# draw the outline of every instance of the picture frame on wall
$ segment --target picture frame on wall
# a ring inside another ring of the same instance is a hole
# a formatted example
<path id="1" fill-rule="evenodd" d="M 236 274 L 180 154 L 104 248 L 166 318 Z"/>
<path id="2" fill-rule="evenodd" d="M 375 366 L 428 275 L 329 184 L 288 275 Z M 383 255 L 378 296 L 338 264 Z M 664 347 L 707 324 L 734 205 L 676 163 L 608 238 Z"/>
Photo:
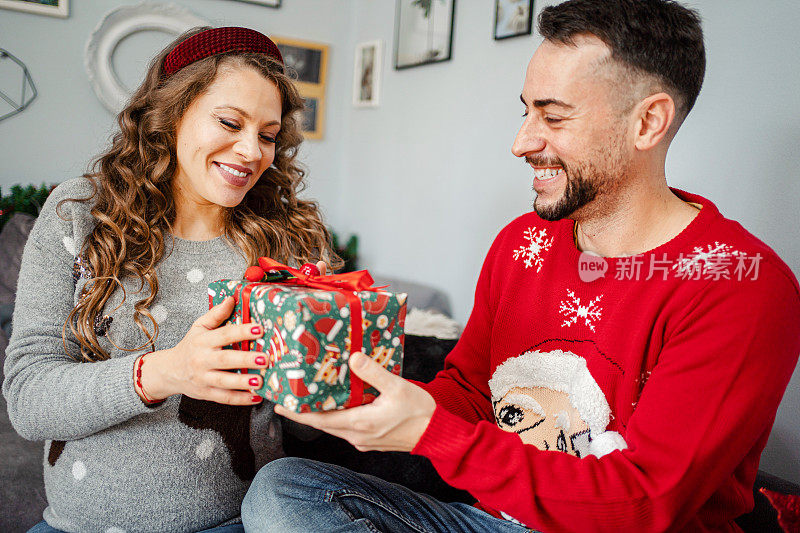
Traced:
<path id="1" fill-rule="evenodd" d="M 357 107 L 378 107 L 380 98 L 380 80 L 382 68 L 383 41 L 377 40 L 358 44 L 355 49 L 353 91 L 353 105 Z"/>
<path id="2" fill-rule="evenodd" d="M 456 0 L 397 0 L 395 31 L 394 67 L 397 70 L 446 61 L 452 59 L 452 50 Z"/>
<path id="3" fill-rule="evenodd" d="M 280 50 L 290 75 L 296 74 L 295 83 L 300 94 L 305 100 L 305 108 L 301 115 L 301 128 L 305 139 L 322 139 L 323 135 L 325 103 L 325 92 L 329 46 L 325 44 L 283 37 L 271 36 Z"/>
<path id="4" fill-rule="evenodd" d="M 495 10 L 494 39 L 499 40 L 532 34 L 532 21 L 534 5 L 534 0 L 495 0 Z"/>
<path id="5" fill-rule="evenodd" d="M 233 0 L 236 1 L 243 2 L 260 5 L 273 8 L 280 8 L 282 0 Z"/>
<path id="6" fill-rule="evenodd" d="M 56 17 L 63 18 L 67 18 L 69 14 L 69 0 L 0 0 L 0 8 Z"/>

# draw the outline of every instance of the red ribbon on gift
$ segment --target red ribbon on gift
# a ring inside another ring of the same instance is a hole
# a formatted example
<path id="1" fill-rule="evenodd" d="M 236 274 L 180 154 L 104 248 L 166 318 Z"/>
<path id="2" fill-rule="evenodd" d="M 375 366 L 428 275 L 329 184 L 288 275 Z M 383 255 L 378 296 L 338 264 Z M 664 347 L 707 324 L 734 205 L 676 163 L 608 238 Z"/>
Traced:
<path id="1" fill-rule="evenodd" d="M 275 281 L 251 283 L 244 288 L 241 293 L 243 323 L 250 323 L 250 295 L 253 289 L 260 286 L 278 284 L 290 285 L 320 289 L 339 292 L 346 298 L 349 306 L 351 320 L 350 353 L 361 351 L 363 346 L 362 341 L 363 337 L 362 326 L 363 318 L 361 301 L 355 293 L 359 291 L 370 291 L 375 292 L 384 287 L 372 287 L 374 282 L 370 274 L 365 270 L 340 274 L 320 276 L 309 275 L 280 263 L 268 257 L 260 257 L 258 261 L 260 267 L 266 272 L 273 270 L 287 271 L 295 277 Z M 350 371 L 350 396 L 347 405 L 360 405 L 363 400 L 364 382 L 357 376 Z M 250 341 L 245 341 L 243 350 L 250 350 Z"/>

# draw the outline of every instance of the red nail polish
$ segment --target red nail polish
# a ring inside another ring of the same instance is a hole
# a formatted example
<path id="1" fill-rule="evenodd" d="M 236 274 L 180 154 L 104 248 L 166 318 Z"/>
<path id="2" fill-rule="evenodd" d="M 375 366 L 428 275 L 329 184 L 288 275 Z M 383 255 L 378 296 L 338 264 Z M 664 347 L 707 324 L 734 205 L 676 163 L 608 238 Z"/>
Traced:
<path id="1" fill-rule="evenodd" d="M 260 326 L 256 326 L 250 329 L 251 333 L 255 335 L 261 334 L 261 330 L 262 331 Z"/>
<path id="2" fill-rule="evenodd" d="M 257 386 L 259 383 L 259 379 L 256 377 L 254 377 L 249 379 L 249 385 L 253 386 Z"/>
<path id="3" fill-rule="evenodd" d="M 258 365 L 264 365 L 266 364 L 266 360 L 264 356 L 257 356 L 255 359 L 255 363 Z"/>
<path id="4" fill-rule="evenodd" d="M 251 401 L 255 403 L 259 402 L 263 399 L 259 396 L 257 395 L 253 395 L 255 396 L 252 396 Z"/>

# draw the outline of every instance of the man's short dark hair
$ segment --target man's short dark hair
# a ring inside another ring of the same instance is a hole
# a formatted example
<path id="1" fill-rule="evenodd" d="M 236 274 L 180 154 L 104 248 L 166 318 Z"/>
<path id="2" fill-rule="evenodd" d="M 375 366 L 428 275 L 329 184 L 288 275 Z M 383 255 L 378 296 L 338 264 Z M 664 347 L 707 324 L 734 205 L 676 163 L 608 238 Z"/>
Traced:
<path id="1" fill-rule="evenodd" d="M 571 0 L 543 9 L 538 18 L 539 31 L 546 40 L 566 44 L 574 44 L 573 37 L 589 33 L 599 38 L 610 48 L 612 58 L 636 72 L 650 74 L 664 85 L 663 89 L 670 93 L 676 101 L 677 114 L 681 120 L 693 107 L 702 85 L 705 69 L 705 51 L 699 13 L 671 0 Z"/>

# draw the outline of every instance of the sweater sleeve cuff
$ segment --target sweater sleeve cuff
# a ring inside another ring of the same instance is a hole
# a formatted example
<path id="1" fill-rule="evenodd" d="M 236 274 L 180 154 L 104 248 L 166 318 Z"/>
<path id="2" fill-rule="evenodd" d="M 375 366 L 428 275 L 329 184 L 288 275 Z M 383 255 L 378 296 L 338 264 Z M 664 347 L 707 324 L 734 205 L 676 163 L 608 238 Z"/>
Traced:
<path id="1" fill-rule="evenodd" d="M 141 354 L 137 353 L 118 358 L 113 358 L 107 362 L 111 368 L 107 369 L 106 380 L 101 389 L 102 398 L 109 399 L 104 403 L 108 411 L 106 414 L 109 420 L 125 420 L 133 416 L 153 411 L 153 409 L 165 404 L 157 404 L 152 407 L 145 404 L 138 395 L 134 387 L 133 374 L 135 361 Z"/>
<path id="2" fill-rule="evenodd" d="M 439 388 L 435 386 L 431 386 L 435 383 L 435 378 L 433 381 L 426 383 L 414 380 L 407 380 L 417 386 L 421 388 L 430 394 L 434 399 L 437 405 L 446 404 L 444 395 L 439 395 Z"/>
<path id="3" fill-rule="evenodd" d="M 440 458 L 444 459 L 450 456 L 455 448 L 454 443 L 468 440 L 475 429 L 474 425 L 448 411 L 438 404 L 425 431 L 411 453 L 417 455 L 422 455 L 432 459 Z"/>

